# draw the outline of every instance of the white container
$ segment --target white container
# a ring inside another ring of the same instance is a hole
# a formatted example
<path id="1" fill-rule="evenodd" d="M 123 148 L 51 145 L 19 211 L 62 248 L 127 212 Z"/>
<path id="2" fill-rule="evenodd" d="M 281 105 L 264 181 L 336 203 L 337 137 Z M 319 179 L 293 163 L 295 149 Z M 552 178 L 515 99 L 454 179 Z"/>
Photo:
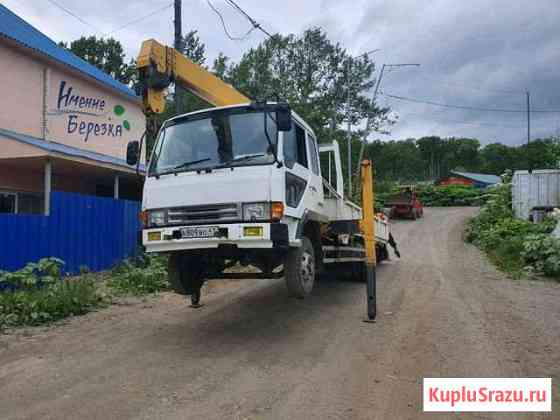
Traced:
<path id="1" fill-rule="evenodd" d="M 512 181 L 512 205 L 516 217 L 527 220 L 533 207 L 542 206 L 547 206 L 560 207 L 560 170 L 554 169 L 552 170 L 533 170 L 530 175 L 527 170 L 519 171 L 515 171 Z"/>

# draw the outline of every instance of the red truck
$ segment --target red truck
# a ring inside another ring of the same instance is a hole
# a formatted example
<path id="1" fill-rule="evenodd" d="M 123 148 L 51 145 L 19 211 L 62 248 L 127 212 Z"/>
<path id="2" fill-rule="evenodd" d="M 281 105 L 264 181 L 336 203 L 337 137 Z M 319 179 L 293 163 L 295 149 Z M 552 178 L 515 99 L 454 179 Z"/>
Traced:
<path id="1" fill-rule="evenodd" d="M 395 218 L 399 217 L 408 218 L 415 220 L 418 218 L 423 216 L 423 208 L 422 204 L 418 198 L 416 193 L 413 188 L 408 186 L 402 188 L 399 192 L 392 195 L 385 201 L 385 207 L 390 208 L 390 218 Z"/>

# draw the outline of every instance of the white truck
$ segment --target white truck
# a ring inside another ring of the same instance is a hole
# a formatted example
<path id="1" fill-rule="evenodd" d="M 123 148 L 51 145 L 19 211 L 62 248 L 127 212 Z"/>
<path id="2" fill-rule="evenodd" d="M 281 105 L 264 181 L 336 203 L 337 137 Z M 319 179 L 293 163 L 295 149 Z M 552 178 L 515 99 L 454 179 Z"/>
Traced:
<path id="1" fill-rule="evenodd" d="M 142 207 L 144 224 L 142 239 L 146 252 L 169 253 L 169 281 L 176 292 L 190 296 L 194 307 L 200 306 L 200 289 L 205 279 L 221 276 L 226 268 L 239 264 L 256 266 L 267 277 L 277 275 L 280 268 L 290 294 L 302 298 L 311 292 L 317 274 L 324 270 L 325 264 L 348 263 L 356 270 L 362 270 L 365 260 L 364 238 L 360 230 L 361 208 L 344 198 L 341 162 L 337 143 L 319 144 L 311 127 L 285 104 L 249 102 L 221 106 L 177 116 L 166 121 L 161 128 L 147 166 Z M 393 243 L 388 222 L 380 217 L 376 221 L 377 259 L 388 258 L 387 244 Z M 131 142 L 127 151 L 128 164 L 135 164 L 139 157 L 139 143 Z M 175 63 L 173 79 L 178 83 L 180 76 L 184 86 L 191 86 Z M 320 154 L 328 155 L 328 176 L 322 177 Z M 149 90 L 154 89 L 149 80 L 145 83 L 144 101 L 150 101 Z M 153 58 L 148 60 L 150 72 L 157 66 Z M 331 179 L 334 172 L 336 187 L 331 186 L 324 178 Z M 215 97 L 221 97 L 216 88 L 210 88 Z M 158 105 L 147 103 L 152 109 Z"/>

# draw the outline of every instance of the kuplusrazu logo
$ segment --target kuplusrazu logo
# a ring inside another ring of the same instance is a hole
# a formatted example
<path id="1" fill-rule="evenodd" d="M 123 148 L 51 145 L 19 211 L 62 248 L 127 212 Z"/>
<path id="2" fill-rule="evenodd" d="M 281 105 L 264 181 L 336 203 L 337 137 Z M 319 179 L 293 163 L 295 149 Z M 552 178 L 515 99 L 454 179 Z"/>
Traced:
<path id="1" fill-rule="evenodd" d="M 122 137 L 123 129 L 128 131 L 132 128 L 130 122 L 125 118 L 126 110 L 123 105 L 118 104 L 113 107 L 112 112 L 106 109 L 106 102 L 103 98 L 82 96 L 77 93 L 72 86 L 68 85 L 63 79 L 60 84 L 55 115 L 67 115 L 67 125 L 66 130 L 68 134 L 77 134 L 81 136 L 86 143 L 90 137 L 105 136 Z M 99 122 L 100 117 L 109 120 L 106 122 Z"/>

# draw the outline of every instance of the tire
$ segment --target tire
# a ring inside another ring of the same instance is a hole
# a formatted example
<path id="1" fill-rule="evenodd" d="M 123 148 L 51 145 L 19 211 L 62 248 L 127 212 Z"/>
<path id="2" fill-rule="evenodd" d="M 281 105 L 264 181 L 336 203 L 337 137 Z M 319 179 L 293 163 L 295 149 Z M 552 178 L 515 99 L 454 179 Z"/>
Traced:
<path id="1" fill-rule="evenodd" d="M 285 280 L 288 291 L 290 295 L 299 298 L 303 298 L 311 293 L 314 284 L 316 272 L 315 261 L 315 255 L 313 246 L 311 240 L 303 235 L 301 247 L 290 249 L 286 258 L 285 273 Z"/>
<path id="2" fill-rule="evenodd" d="M 172 290 L 181 295 L 191 295 L 195 292 L 198 292 L 204 281 L 203 279 L 202 266 L 195 261 L 194 258 L 189 258 L 189 256 L 179 253 L 174 253 L 170 255 L 168 262 L 168 280 Z"/>
<path id="3" fill-rule="evenodd" d="M 417 218 L 417 213 L 415 208 L 412 208 L 411 213 L 411 218 L 412 220 L 416 220 Z"/>

